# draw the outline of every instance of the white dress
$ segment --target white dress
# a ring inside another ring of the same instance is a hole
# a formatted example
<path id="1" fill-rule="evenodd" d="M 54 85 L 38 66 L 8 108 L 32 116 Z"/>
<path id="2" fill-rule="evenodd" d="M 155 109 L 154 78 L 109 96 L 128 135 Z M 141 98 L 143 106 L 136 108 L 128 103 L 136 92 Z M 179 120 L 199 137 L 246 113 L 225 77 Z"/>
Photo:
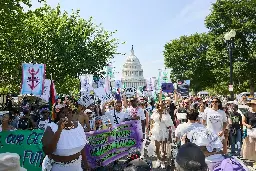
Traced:
<path id="1" fill-rule="evenodd" d="M 155 141 L 161 142 L 162 141 L 167 141 L 169 137 L 169 131 L 168 127 L 173 127 L 173 122 L 170 115 L 168 114 L 163 114 L 161 120 L 160 119 L 160 114 L 156 111 L 152 113 L 151 119 L 154 120 L 153 128 L 151 130 L 152 135 L 151 135 L 150 139 L 150 143 L 146 148 L 148 157 L 149 156 L 156 156 L 155 151 Z"/>
<path id="2" fill-rule="evenodd" d="M 68 156 L 73 155 L 79 152 L 84 148 L 88 141 L 87 141 L 85 133 L 83 128 L 79 122 L 77 128 L 72 129 L 68 130 L 62 130 L 59 140 L 57 144 L 57 149 L 52 153 L 59 156 Z M 42 164 L 42 170 L 45 171 L 82 171 L 81 164 L 82 157 L 81 156 L 77 159 L 68 164 L 64 164 L 57 162 L 54 161 L 46 156 Z M 47 125 L 52 129 L 54 133 L 58 130 L 58 125 L 52 122 Z"/>
<path id="3" fill-rule="evenodd" d="M 154 121 L 153 127 L 151 131 L 152 135 L 152 140 L 159 141 L 166 141 L 169 137 L 169 131 L 168 127 L 169 127 L 173 126 L 173 122 L 170 115 L 168 114 L 162 114 L 162 117 L 160 121 L 160 114 L 158 112 L 154 112 L 151 117 L 152 121 L 153 119 Z"/>

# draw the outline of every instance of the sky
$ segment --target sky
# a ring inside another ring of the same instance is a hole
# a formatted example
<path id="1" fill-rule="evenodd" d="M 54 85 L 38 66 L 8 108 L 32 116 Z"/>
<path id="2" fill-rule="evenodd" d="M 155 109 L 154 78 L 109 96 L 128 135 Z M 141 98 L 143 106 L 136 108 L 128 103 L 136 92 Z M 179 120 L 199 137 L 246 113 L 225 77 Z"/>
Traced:
<path id="1" fill-rule="evenodd" d="M 205 17 L 210 13 L 211 5 L 217 0 L 47 0 L 47 4 L 55 8 L 59 3 L 62 10 L 70 13 L 74 10 L 80 10 L 80 16 L 85 19 L 89 19 L 92 15 L 94 24 L 99 24 L 101 23 L 105 30 L 112 31 L 118 30 L 114 37 L 125 43 L 120 45 L 118 48 L 118 52 L 127 55 L 118 55 L 114 57 L 113 62 L 116 78 L 120 78 L 122 67 L 130 53 L 131 48 L 133 44 L 135 54 L 139 59 L 144 71 L 144 76 L 146 79 L 158 75 L 158 69 L 164 69 L 164 58 L 163 53 L 165 44 L 170 41 L 178 38 L 183 35 L 190 35 L 199 32 L 197 33 L 207 32 L 204 22 Z M 36 0 L 32 0 L 32 8 L 38 8 L 41 4 Z"/>

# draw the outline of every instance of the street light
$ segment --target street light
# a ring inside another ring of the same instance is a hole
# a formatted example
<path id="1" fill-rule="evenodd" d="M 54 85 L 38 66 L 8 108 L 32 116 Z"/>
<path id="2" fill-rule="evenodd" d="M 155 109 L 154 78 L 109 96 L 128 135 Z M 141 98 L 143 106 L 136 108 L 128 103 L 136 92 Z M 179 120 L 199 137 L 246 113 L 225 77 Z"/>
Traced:
<path id="1" fill-rule="evenodd" d="M 236 35 L 236 31 L 235 30 L 231 30 L 231 31 L 226 33 L 224 36 L 224 38 L 227 44 L 229 53 L 230 65 L 230 83 L 229 88 L 231 99 L 232 102 L 234 99 L 233 84 L 233 71 L 232 56 L 232 50 L 234 47 L 234 43 L 233 39 Z"/>

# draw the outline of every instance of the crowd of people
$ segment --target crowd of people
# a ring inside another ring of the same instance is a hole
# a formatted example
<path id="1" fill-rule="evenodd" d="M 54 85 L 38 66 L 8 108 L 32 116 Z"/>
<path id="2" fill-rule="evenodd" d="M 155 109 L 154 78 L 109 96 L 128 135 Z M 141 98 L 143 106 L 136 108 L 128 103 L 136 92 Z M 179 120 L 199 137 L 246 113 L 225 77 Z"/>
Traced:
<path id="1" fill-rule="evenodd" d="M 205 171 L 230 170 L 231 167 L 243 170 L 249 170 L 251 166 L 246 166 L 239 157 L 256 161 L 256 150 L 255 146 L 256 140 L 256 100 L 249 101 L 245 98 L 239 103 L 250 106 L 249 110 L 242 114 L 238 112 L 238 106 L 236 102 L 231 104 L 226 104 L 226 99 L 217 97 L 201 97 L 193 96 L 180 98 L 176 93 L 163 96 L 161 90 L 157 100 L 141 97 L 126 98 L 124 95 L 122 100 L 115 100 L 104 103 L 97 101 L 89 106 L 84 106 L 68 96 L 57 98 L 55 103 L 51 109 L 48 105 L 39 105 L 37 101 L 31 102 L 25 97 L 17 110 L 13 108 L 10 101 L 7 101 L 7 110 L 9 111 L 2 115 L 0 131 L 7 131 L 33 129 L 41 129 L 45 131 L 42 140 L 43 150 L 46 155 L 41 167 L 45 171 L 74 171 L 91 170 L 90 166 L 88 165 L 84 148 L 88 141 L 84 132 L 108 129 L 123 122 L 131 120 L 140 120 L 144 139 L 144 146 L 141 150 L 141 159 L 137 159 L 131 162 L 124 170 L 143 168 L 148 168 L 150 171 L 150 166 L 142 160 L 148 156 L 156 156 L 155 167 L 165 169 L 166 165 L 170 165 L 168 158 L 173 158 L 175 162 L 175 168 L 179 171 Z M 176 143 L 178 148 L 177 155 L 173 155 L 174 150 L 170 150 L 170 143 Z"/>

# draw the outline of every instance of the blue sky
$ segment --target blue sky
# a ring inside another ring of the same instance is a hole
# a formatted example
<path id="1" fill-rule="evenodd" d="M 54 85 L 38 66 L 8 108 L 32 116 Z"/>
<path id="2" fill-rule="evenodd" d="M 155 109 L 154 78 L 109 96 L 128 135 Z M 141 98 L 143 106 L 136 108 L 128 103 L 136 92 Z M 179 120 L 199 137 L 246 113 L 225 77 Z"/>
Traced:
<path id="1" fill-rule="evenodd" d="M 61 9 L 71 13 L 73 9 L 75 10 L 79 9 L 81 18 L 88 19 L 91 15 L 95 24 L 102 23 L 102 26 L 107 30 L 112 31 L 117 30 L 117 33 L 113 36 L 126 44 L 119 46 L 118 51 L 122 53 L 126 53 L 126 56 L 118 55 L 113 59 L 116 72 L 116 77 L 120 77 L 122 66 L 130 52 L 131 46 L 134 45 L 135 54 L 139 59 L 144 70 L 144 77 L 147 78 L 157 76 L 159 68 L 164 68 L 164 61 L 163 52 L 165 43 L 184 35 L 189 35 L 198 32 L 206 32 L 207 30 L 204 25 L 204 19 L 210 12 L 211 4 L 217 0 L 47 0 L 48 4 L 54 7 L 59 3 L 61 7 Z M 33 8 L 36 8 L 40 6 L 37 0 L 32 0 Z"/>

